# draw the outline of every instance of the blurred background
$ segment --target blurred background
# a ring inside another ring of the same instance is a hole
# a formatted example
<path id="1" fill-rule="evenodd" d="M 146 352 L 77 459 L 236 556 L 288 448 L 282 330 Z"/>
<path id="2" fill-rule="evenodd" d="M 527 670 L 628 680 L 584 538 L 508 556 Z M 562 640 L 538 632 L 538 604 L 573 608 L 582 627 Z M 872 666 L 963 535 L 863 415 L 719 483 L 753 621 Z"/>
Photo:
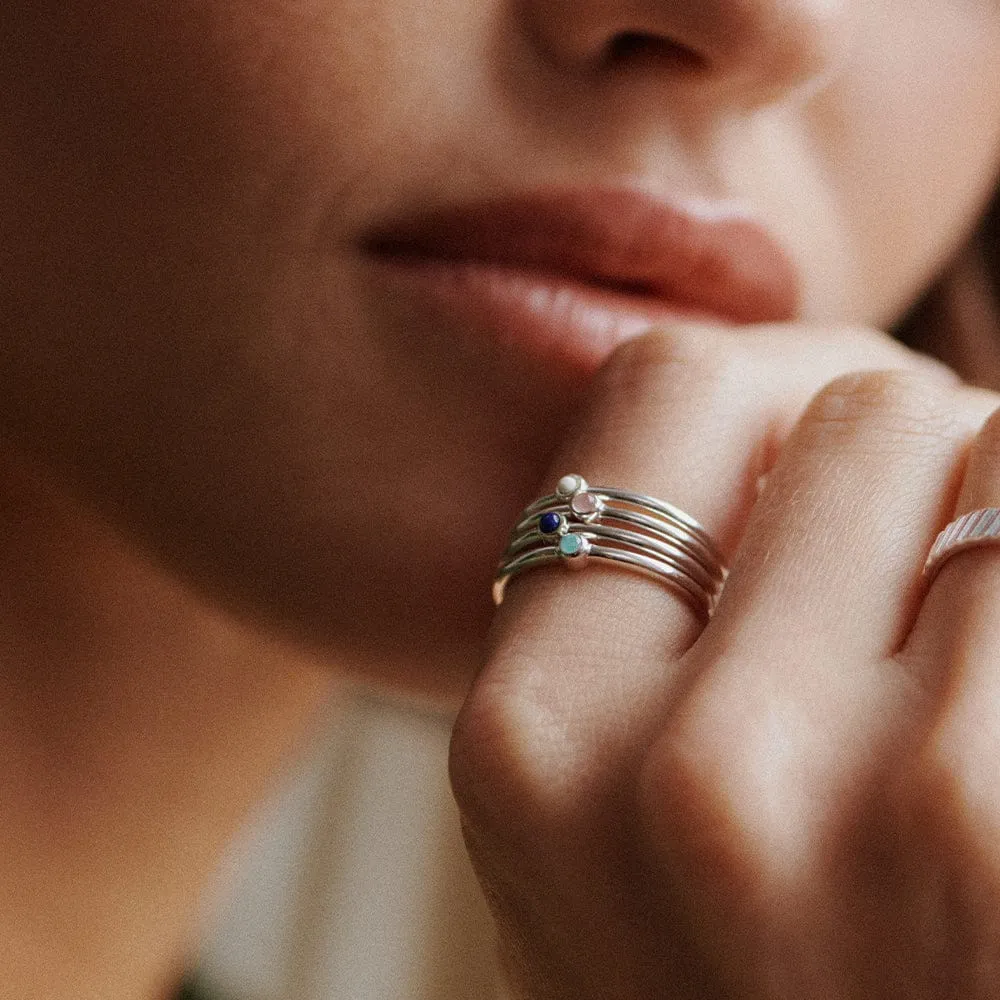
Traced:
<path id="1" fill-rule="evenodd" d="M 185 996 L 216 1000 L 488 1000 L 501 997 L 492 926 L 462 846 L 457 813 L 448 787 L 446 766 L 451 717 L 434 711 L 396 704 L 366 691 L 348 690 L 334 699 L 306 751 L 232 847 L 206 903 L 201 949 Z"/>

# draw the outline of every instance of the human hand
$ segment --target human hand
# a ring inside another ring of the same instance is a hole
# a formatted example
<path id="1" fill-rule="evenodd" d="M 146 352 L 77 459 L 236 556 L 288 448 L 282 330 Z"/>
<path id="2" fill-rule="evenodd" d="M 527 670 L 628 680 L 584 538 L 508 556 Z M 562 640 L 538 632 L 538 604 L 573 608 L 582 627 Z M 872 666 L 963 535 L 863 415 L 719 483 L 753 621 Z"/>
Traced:
<path id="1" fill-rule="evenodd" d="M 1000 624 L 991 603 L 1000 592 L 1000 562 L 981 553 L 952 559 L 928 589 L 920 573 L 936 533 L 956 515 L 1000 502 L 1000 419 L 987 420 L 1000 396 L 967 387 L 876 333 L 779 327 L 721 330 L 685 327 L 632 341 L 612 358 L 545 487 L 567 472 L 667 499 L 700 520 L 734 563 L 718 609 L 706 628 L 669 589 L 643 577 L 597 565 L 568 579 L 558 567 L 518 577 L 497 616 L 487 661 L 459 717 L 452 742 L 452 779 L 470 853 L 498 924 L 504 961 L 517 994 L 532 1000 L 706 1000 L 710 998 L 986 998 L 1000 994 Z"/>

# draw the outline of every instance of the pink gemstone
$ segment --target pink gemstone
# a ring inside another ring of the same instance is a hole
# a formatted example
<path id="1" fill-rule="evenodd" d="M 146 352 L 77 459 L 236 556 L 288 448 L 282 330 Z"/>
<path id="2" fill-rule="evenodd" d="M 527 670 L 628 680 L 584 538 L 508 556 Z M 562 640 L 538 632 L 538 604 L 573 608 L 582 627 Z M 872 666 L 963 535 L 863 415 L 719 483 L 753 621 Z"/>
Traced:
<path id="1" fill-rule="evenodd" d="M 573 513 L 580 517 L 586 517 L 597 513 L 599 509 L 599 503 L 596 496 L 587 492 L 583 492 L 574 496 L 570 502 L 570 507 Z"/>

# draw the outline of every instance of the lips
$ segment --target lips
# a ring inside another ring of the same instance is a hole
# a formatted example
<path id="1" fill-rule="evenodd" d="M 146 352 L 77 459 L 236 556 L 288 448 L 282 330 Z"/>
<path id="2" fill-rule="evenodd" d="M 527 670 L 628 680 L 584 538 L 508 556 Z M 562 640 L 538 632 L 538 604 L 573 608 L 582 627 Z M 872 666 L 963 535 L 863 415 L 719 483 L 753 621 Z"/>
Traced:
<path id="1" fill-rule="evenodd" d="M 663 320 L 691 315 L 737 324 L 791 321 L 798 311 L 798 275 L 787 253 L 768 231 L 743 215 L 685 207 L 632 190 L 588 189 L 539 193 L 520 198 L 460 205 L 379 226 L 365 241 L 365 250 L 428 304 L 461 314 L 477 329 L 504 342 L 570 356 L 605 354 L 619 341 Z"/>

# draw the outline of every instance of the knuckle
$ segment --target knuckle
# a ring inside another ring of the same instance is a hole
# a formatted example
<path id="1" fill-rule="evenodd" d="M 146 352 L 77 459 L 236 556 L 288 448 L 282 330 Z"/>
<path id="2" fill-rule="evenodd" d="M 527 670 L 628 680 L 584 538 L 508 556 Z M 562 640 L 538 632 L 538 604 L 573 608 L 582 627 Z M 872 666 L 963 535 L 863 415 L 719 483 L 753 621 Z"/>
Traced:
<path id="1" fill-rule="evenodd" d="M 619 346 L 609 360 L 604 374 L 617 390 L 645 391 L 647 386 L 669 383 L 687 388 L 724 381 L 739 368 L 739 360 L 743 352 L 738 342 L 723 331 L 696 325 L 677 325 L 652 330 Z"/>
<path id="2" fill-rule="evenodd" d="M 566 788 L 570 781 L 566 762 L 570 755 L 564 739 L 562 723 L 537 699 L 531 698 L 530 689 L 513 690 L 511 684 L 479 683 L 467 699 L 455 721 L 449 749 L 449 777 L 454 797 L 466 824 L 492 837 L 515 841 L 534 837 L 564 820 L 567 800 L 573 801 Z"/>
<path id="3" fill-rule="evenodd" d="M 673 324 L 652 328 L 639 336 L 627 340 L 618 346 L 611 356 L 610 364 L 626 368 L 640 368 L 669 366 L 685 363 L 700 356 L 702 351 L 710 350 L 719 338 L 710 328 L 693 325 Z"/>
<path id="4" fill-rule="evenodd" d="M 904 446 L 909 450 L 921 442 L 931 443 L 953 439 L 961 423 L 954 395 L 938 380 L 917 372 L 894 369 L 856 372 L 841 376 L 828 383 L 814 398 L 802 418 L 802 429 L 819 444 L 838 446 L 861 439 L 876 450 L 895 451 Z"/>
<path id="5" fill-rule="evenodd" d="M 960 378 L 948 365 L 936 358 L 913 349 L 881 330 L 865 327 L 847 325 L 833 328 L 827 340 L 832 346 L 854 358 L 861 359 L 868 358 L 870 366 L 888 369 L 910 370 L 947 386 L 956 386 L 962 383 Z"/>
<path id="6" fill-rule="evenodd" d="M 784 323 L 772 325 L 759 325 L 749 329 L 745 335 L 755 339 L 765 338 L 774 341 L 782 347 L 809 348 L 842 352 L 853 358 L 868 359 L 873 365 L 879 363 L 879 358 L 886 359 L 886 367 L 893 367 L 899 359 L 909 353 L 908 349 L 884 332 L 874 328 L 846 323 L 837 323 L 809 325 L 798 323 Z"/>

